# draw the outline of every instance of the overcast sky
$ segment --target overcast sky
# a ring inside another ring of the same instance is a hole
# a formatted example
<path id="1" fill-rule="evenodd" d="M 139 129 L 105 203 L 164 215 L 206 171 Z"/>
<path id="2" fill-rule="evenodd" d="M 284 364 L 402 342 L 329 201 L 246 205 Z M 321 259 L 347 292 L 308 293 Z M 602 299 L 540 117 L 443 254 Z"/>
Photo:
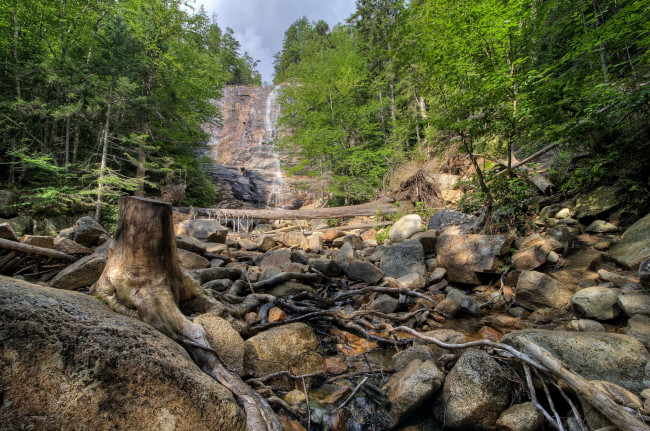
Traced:
<path id="1" fill-rule="evenodd" d="M 247 51 L 255 60 L 259 60 L 258 69 L 261 73 L 263 81 L 271 82 L 273 73 L 273 55 L 281 49 L 284 33 L 290 24 L 305 15 L 310 21 L 325 20 L 330 24 L 330 28 L 339 22 L 343 22 L 355 10 L 355 0 L 198 0 L 198 3 L 203 3 L 206 9 L 211 14 L 216 12 L 218 25 L 223 29 L 230 27 L 235 31 L 235 35 L 241 46 L 241 52 Z"/>

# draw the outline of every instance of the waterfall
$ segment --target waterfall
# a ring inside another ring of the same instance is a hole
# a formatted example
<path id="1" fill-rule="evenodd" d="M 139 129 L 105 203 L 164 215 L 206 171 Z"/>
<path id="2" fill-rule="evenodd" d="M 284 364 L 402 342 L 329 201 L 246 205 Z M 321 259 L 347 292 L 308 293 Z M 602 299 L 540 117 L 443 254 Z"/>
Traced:
<path id="1" fill-rule="evenodd" d="M 268 195 L 266 203 L 267 207 L 282 207 L 285 203 L 283 197 L 285 186 L 283 175 L 281 171 L 279 158 L 275 148 L 275 144 L 274 140 L 279 112 L 279 108 L 277 100 L 279 86 L 275 86 L 269 94 L 266 101 L 265 124 L 265 132 L 262 139 L 268 146 L 273 159 L 274 177 Z"/>

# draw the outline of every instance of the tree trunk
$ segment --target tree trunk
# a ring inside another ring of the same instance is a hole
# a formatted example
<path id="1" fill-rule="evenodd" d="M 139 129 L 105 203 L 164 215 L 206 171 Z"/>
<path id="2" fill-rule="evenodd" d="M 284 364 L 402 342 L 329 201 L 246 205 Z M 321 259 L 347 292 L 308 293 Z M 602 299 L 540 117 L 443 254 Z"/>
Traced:
<path id="1" fill-rule="evenodd" d="M 138 190 L 136 190 L 135 195 L 139 197 L 145 197 L 144 191 L 144 187 L 146 168 L 145 169 L 146 156 L 144 148 L 140 147 L 138 151 L 138 162 L 136 170 L 136 178 L 138 182 Z"/>
<path id="2" fill-rule="evenodd" d="M 67 174 L 69 165 L 70 135 L 70 117 L 69 115 L 66 119 L 65 134 L 65 171 Z"/>
<path id="3" fill-rule="evenodd" d="M 99 221 L 101 217 L 101 205 L 103 197 L 104 178 L 108 154 L 108 144 L 110 123 L 110 119 L 112 104 L 112 99 L 113 81 L 112 79 L 109 89 L 107 112 L 103 133 L 103 147 L 98 183 L 97 203 L 96 204 L 95 220 Z"/>
<path id="4" fill-rule="evenodd" d="M 115 311 L 142 320 L 181 344 L 188 350 L 200 367 L 232 392 L 246 411 L 248 429 L 254 431 L 281 431 L 282 427 L 277 417 L 266 402 L 236 375 L 229 372 L 220 361 L 215 351 L 211 349 L 203 327 L 192 322 L 182 314 L 178 307 L 180 301 L 200 297 L 210 302 L 217 302 L 205 294 L 203 290 L 185 271 L 179 263 L 173 225 L 172 208 L 171 204 L 159 201 L 135 197 L 123 197 L 118 200 L 118 221 L 105 268 L 99 280 L 91 289 L 91 293 L 99 296 Z"/>

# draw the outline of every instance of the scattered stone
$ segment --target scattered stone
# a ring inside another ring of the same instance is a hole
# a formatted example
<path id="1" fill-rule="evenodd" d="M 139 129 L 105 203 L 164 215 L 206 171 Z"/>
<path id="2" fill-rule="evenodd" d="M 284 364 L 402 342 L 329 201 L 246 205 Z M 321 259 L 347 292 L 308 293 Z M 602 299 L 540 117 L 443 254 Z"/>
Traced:
<path id="1" fill-rule="evenodd" d="M 345 234 L 339 230 L 331 229 L 326 231 L 323 234 L 323 240 L 328 243 L 332 242 L 336 239 L 345 236 Z"/>
<path id="2" fill-rule="evenodd" d="M 66 228 L 62 230 L 58 233 L 57 237 L 61 237 L 66 238 L 74 241 L 74 237 L 75 229 L 73 225 L 72 227 Z"/>
<path id="3" fill-rule="evenodd" d="M 179 260 L 181 264 L 186 270 L 190 270 L 201 269 L 210 267 L 210 263 L 209 260 L 195 253 L 190 252 L 182 249 L 178 249 L 177 252 Z"/>
<path id="4" fill-rule="evenodd" d="M 321 347 L 319 341 L 309 326 L 303 323 L 295 322 L 264 331 L 252 337 L 245 341 L 245 353 L 244 362 L 246 370 L 261 376 L 289 369 L 295 366 L 300 374 L 322 371 L 323 356 L 315 352 Z M 284 387 L 292 387 L 288 378 L 280 378 L 280 384 Z"/>
<path id="5" fill-rule="evenodd" d="M 191 236 L 203 241 L 218 243 L 224 243 L 228 232 L 228 229 L 220 224 L 217 220 L 211 219 L 194 219 L 190 220 L 186 220 L 175 225 L 175 235 L 182 235 Z"/>
<path id="6" fill-rule="evenodd" d="M 385 275 L 397 279 L 405 275 L 412 273 L 417 273 L 424 277 L 426 274 L 426 268 L 424 264 L 424 251 L 420 242 L 416 240 L 408 240 L 387 247 L 380 261 L 380 267 Z"/>
<path id="7" fill-rule="evenodd" d="M 301 404 L 302 403 L 306 402 L 307 398 L 304 392 L 305 391 L 293 389 L 295 390 L 290 391 L 285 395 L 284 400 L 288 404 L 293 406 L 297 406 Z"/>
<path id="8" fill-rule="evenodd" d="M 467 295 L 459 290 L 452 287 L 447 293 L 447 299 L 450 299 L 460 304 L 462 310 L 470 314 L 477 316 L 482 316 L 483 312 L 482 311 L 476 302 Z"/>
<path id="9" fill-rule="evenodd" d="M 193 322 L 200 325 L 205 329 L 207 337 L 211 347 L 218 353 L 219 357 L 227 367 L 236 370 L 238 374 L 242 375 L 244 371 L 244 341 L 240 334 L 235 330 L 229 322 L 224 319 L 208 313 L 200 315 L 193 320 Z"/>
<path id="10" fill-rule="evenodd" d="M 559 211 L 555 214 L 555 218 L 560 219 L 565 219 L 570 217 L 571 216 L 571 212 L 569 208 L 563 208 L 563 209 Z"/>
<path id="11" fill-rule="evenodd" d="M 528 319 L 532 322 L 538 324 L 546 324 L 552 322 L 556 314 L 552 308 L 541 308 L 536 310 L 530 315 Z"/>
<path id="12" fill-rule="evenodd" d="M 446 427 L 465 430 L 484 430 L 491 429 L 501 414 L 510 403 L 511 389 L 511 384 L 507 374 L 491 356 L 481 350 L 468 350 L 459 359 L 446 377 L 442 391 L 438 394 L 434 407 L 434 416 L 440 421 L 444 422 Z"/>
<path id="13" fill-rule="evenodd" d="M 223 243 L 209 243 L 209 242 L 205 244 L 206 246 L 206 252 L 220 254 L 231 258 L 231 254 L 228 245 Z"/>
<path id="14" fill-rule="evenodd" d="M 89 248 L 75 242 L 74 241 L 64 237 L 55 237 L 54 240 L 54 249 L 61 252 L 73 255 L 78 254 L 83 254 L 85 255 L 93 253 L 93 250 Z"/>
<path id="15" fill-rule="evenodd" d="M 553 217 L 561 210 L 565 207 L 565 205 L 561 203 L 556 203 L 558 204 L 553 204 L 545 206 L 540 210 L 539 215 L 540 217 L 544 217 L 549 218 Z"/>
<path id="16" fill-rule="evenodd" d="M 262 321 L 264 319 L 257 313 L 253 312 L 249 312 L 244 315 L 244 321 L 249 325 L 253 325 Z"/>
<path id="17" fill-rule="evenodd" d="M 419 231 L 422 226 L 422 218 L 416 214 L 411 214 L 403 217 L 393 224 L 389 231 L 389 238 L 392 243 L 396 243 L 410 238 Z"/>
<path id="18" fill-rule="evenodd" d="M 273 323 L 281 321 L 283 321 L 287 318 L 287 314 L 281 309 L 277 307 L 272 307 L 269 311 L 268 319 L 269 323 Z"/>
<path id="19" fill-rule="evenodd" d="M 336 256 L 337 260 L 344 261 L 351 261 L 356 260 L 357 257 L 354 251 L 353 245 L 349 242 L 344 242 L 340 248 Z"/>
<path id="20" fill-rule="evenodd" d="M 237 268 L 225 268 L 211 267 L 211 268 L 188 271 L 188 274 L 194 279 L 201 285 L 202 285 L 213 280 L 222 279 L 229 279 L 234 281 L 240 278 L 242 274 L 242 270 Z"/>
<path id="21" fill-rule="evenodd" d="M 54 249 L 54 238 L 50 236 L 26 235 L 24 235 L 20 241 L 25 244 L 37 247 L 52 249 Z"/>
<path id="22" fill-rule="evenodd" d="M 176 244 L 178 248 L 191 252 L 199 254 L 202 254 L 206 252 L 206 245 L 202 242 L 196 238 L 185 235 L 176 235 Z"/>
<path id="23" fill-rule="evenodd" d="M 435 312 L 447 318 L 453 318 L 461 309 L 461 305 L 457 302 L 450 298 L 446 298 L 437 305 L 434 309 Z"/>
<path id="24" fill-rule="evenodd" d="M 496 423 L 497 430 L 502 431 L 539 431 L 544 423 L 544 418 L 541 412 L 536 408 L 532 402 L 527 402 L 520 404 L 516 404 L 510 407 L 500 415 Z"/>
<path id="25" fill-rule="evenodd" d="M 275 267 L 283 271 L 288 272 L 292 272 L 293 263 L 291 259 L 291 251 L 287 249 L 278 249 L 270 252 L 266 252 L 259 266 L 262 268 L 271 267 Z"/>
<path id="26" fill-rule="evenodd" d="M 363 241 L 374 240 L 376 239 L 376 235 L 379 233 L 373 228 L 372 228 L 365 231 L 361 234 L 361 238 Z"/>
<path id="27" fill-rule="evenodd" d="M 449 209 L 445 209 L 438 212 L 429 219 L 428 229 L 434 229 L 446 235 L 461 234 L 467 234 L 478 233 L 484 224 L 484 218 L 474 216 Z"/>
<path id="28" fill-rule="evenodd" d="M 650 316 L 650 295 L 643 293 L 624 293 L 618 296 L 618 306 L 630 317 L 639 314 Z"/>
<path id="29" fill-rule="evenodd" d="M 602 220 L 595 220 L 585 229 L 587 232 L 596 233 L 609 233 L 618 231 L 618 227 Z"/>
<path id="30" fill-rule="evenodd" d="M 593 217 L 612 209 L 622 202 L 622 196 L 619 189 L 613 187 L 601 186 L 587 193 L 578 196 L 576 202 L 575 215 L 577 219 L 588 217 Z"/>
<path id="31" fill-rule="evenodd" d="M 386 294 L 382 294 L 375 299 L 370 303 L 368 307 L 372 310 L 387 314 L 394 312 L 397 308 L 399 304 L 398 299 Z"/>
<path id="32" fill-rule="evenodd" d="M 549 237 L 549 240 L 553 240 L 557 242 L 557 246 L 552 243 L 553 251 L 560 252 L 566 255 L 571 247 L 573 237 L 568 227 L 563 224 L 559 225 L 549 229 L 547 237 Z M 561 246 L 561 249 L 558 247 Z"/>
<path id="33" fill-rule="evenodd" d="M 429 277 L 429 282 L 432 284 L 436 283 L 446 278 L 447 273 L 446 269 L 442 268 L 435 268 Z"/>
<path id="34" fill-rule="evenodd" d="M 438 329 L 436 330 L 428 331 L 423 333 L 425 336 L 437 339 L 442 342 L 449 344 L 462 344 L 468 341 L 463 333 L 449 329 Z M 433 344 L 425 344 L 430 350 L 435 361 L 438 362 L 443 355 L 454 354 L 460 354 L 464 350 L 458 349 L 446 349 Z M 424 344 L 424 342 L 416 341 L 419 344 Z"/>
<path id="35" fill-rule="evenodd" d="M 436 239 L 439 233 L 435 230 L 431 229 L 426 231 L 417 233 L 410 238 L 412 239 L 420 241 L 423 247 L 425 253 L 434 253 L 435 249 Z"/>
<path id="36" fill-rule="evenodd" d="M 412 361 L 417 360 L 424 362 L 428 360 L 435 360 L 431 350 L 427 346 L 415 344 L 397 353 L 393 357 L 393 364 L 396 371 L 403 371 Z"/>
<path id="37" fill-rule="evenodd" d="M 603 325 L 596 321 L 587 319 L 576 319 L 578 320 L 573 320 L 567 325 L 570 330 L 585 332 L 605 332 Z"/>
<path id="38" fill-rule="evenodd" d="M 304 234 L 298 230 L 294 230 L 296 231 L 291 231 L 284 234 L 280 239 L 287 247 L 297 247 L 303 250 L 307 251 L 309 248 L 309 243 L 306 238 Z"/>
<path id="39" fill-rule="evenodd" d="M 323 235 L 319 233 L 316 233 L 311 235 L 308 239 L 308 251 L 315 253 L 318 253 L 322 251 L 324 247 L 324 244 Z"/>
<path id="40" fill-rule="evenodd" d="M 401 285 L 409 289 L 414 290 L 419 290 L 424 288 L 427 284 L 426 280 L 423 276 L 418 273 L 411 273 L 398 278 L 397 280 Z"/>
<path id="41" fill-rule="evenodd" d="M 522 349 L 517 337 L 524 336 L 548 350 L 571 369 L 587 379 L 596 380 L 604 380 L 614 383 L 634 392 L 638 392 L 645 389 L 644 379 L 649 378 L 645 374 L 645 368 L 650 356 L 641 343 L 634 338 L 627 335 L 602 332 L 577 332 L 556 330 L 528 329 L 529 330 L 514 331 L 504 336 L 502 342 Z"/>
<path id="42" fill-rule="evenodd" d="M 340 276 L 342 272 L 340 264 L 336 260 L 330 259 L 310 259 L 309 264 L 312 268 L 328 276 L 332 277 L 336 277 Z"/>
<path id="43" fill-rule="evenodd" d="M 447 281 L 469 284 L 482 284 L 480 278 L 481 273 L 489 273 L 493 274 L 499 271 L 504 262 L 499 258 L 509 251 L 511 239 L 503 235 L 476 235 L 465 234 L 461 235 L 442 235 L 437 238 L 436 245 L 436 252 L 439 265 L 447 270 Z"/>
<path id="44" fill-rule="evenodd" d="M 388 392 L 388 400 L 390 403 L 390 409 L 388 413 L 390 418 L 390 427 L 394 426 L 404 419 L 440 388 L 444 379 L 444 374 L 439 370 L 434 362 L 430 360 L 423 362 L 418 359 L 414 359 L 404 370 L 393 375 L 384 386 L 382 390 Z"/>
<path id="45" fill-rule="evenodd" d="M 609 250 L 610 257 L 618 263 L 630 269 L 636 269 L 642 262 L 650 257 L 650 213 L 643 218 L 639 220 L 626 230 L 622 236 L 620 241 Z"/>
<path id="46" fill-rule="evenodd" d="M 245 414 L 229 391 L 199 369 L 181 346 L 146 323 L 114 312 L 93 296 L 41 287 L 0 276 L 0 326 L 2 330 L 0 385 L 3 389 L 2 428 L 10 430 L 27 429 L 107 429 L 107 420 L 113 429 L 152 431 L 168 429 L 203 431 L 216 429 L 243 430 L 247 427 Z"/>
<path id="47" fill-rule="evenodd" d="M 271 295 L 281 297 L 286 297 L 306 293 L 317 296 L 317 291 L 313 287 L 300 283 L 289 281 L 277 286 L 269 290 L 267 293 Z"/>
<path id="48" fill-rule="evenodd" d="M 516 288 L 515 300 L 517 304 L 531 310 L 548 307 L 559 309 L 565 308 L 570 302 L 573 292 L 571 288 L 565 287 L 548 275 L 534 271 L 522 271 L 518 280 Z"/>
<path id="49" fill-rule="evenodd" d="M 641 314 L 637 314 L 628 320 L 628 324 L 625 333 L 637 339 L 645 346 L 648 351 L 650 351 L 650 317 Z"/>
<path id="50" fill-rule="evenodd" d="M 352 387 L 350 385 L 346 385 L 330 394 L 324 401 L 323 399 L 323 404 L 328 405 L 338 405 L 346 399 L 350 395 L 352 391 Z M 347 430 L 347 428 L 344 429 Z"/>
<path id="51" fill-rule="evenodd" d="M 337 375 L 344 374 L 348 369 L 347 364 L 340 359 L 335 357 L 331 357 L 325 359 L 323 363 L 323 373 L 328 374 L 332 374 Z"/>
<path id="52" fill-rule="evenodd" d="M 262 237 L 259 244 L 258 249 L 263 252 L 266 252 L 271 250 L 277 246 L 277 243 L 273 237 L 268 235 L 263 237 Z"/>
<path id="53" fill-rule="evenodd" d="M 245 238 L 240 238 L 237 242 L 238 245 L 240 249 L 248 251 L 253 251 L 258 250 L 260 244 L 256 242 Z"/>
<path id="54" fill-rule="evenodd" d="M 18 242 L 19 240 L 9 223 L 4 222 L 6 223 L 0 223 L 0 238 L 12 241 L 14 241 Z"/>
<path id="55" fill-rule="evenodd" d="M 349 234 L 338 238 L 333 241 L 333 247 L 342 247 L 346 243 L 350 243 L 354 250 L 359 250 L 364 248 L 364 244 L 359 235 L 355 234 Z"/>
<path id="56" fill-rule="evenodd" d="M 599 320 L 608 320 L 616 317 L 621 313 L 617 303 L 619 290 L 601 286 L 593 286 L 577 291 L 571 299 L 574 310 L 584 317 Z"/>
<path id="57" fill-rule="evenodd" d="M 541 242 L 514 253 L 512 257 L 512 262 L 517 269 L 522 270 L 532 270 L 537 268 L 545 263 L 550 252 L 552 252 L 549 244 L 541 240 Z"/>
<path id="58" fill-rule="evenodd" d="M 86 216 L 79 219 L 75 225 L 75 230 L 74 241 L 87 247 L 94 247 L 97 245 L 99 237 L 103 234 L 108 234 L 103 227 L 91 217 Z"/>
<path id="59" fill-rule="evenodd" d="M 56 275 L 50 282 L 50 286 L 57 289 L 74 290 L 90 286 L 98 280 L 102 273 L 106 264 L 107 257 L 96 253 L 81 259 L 67 267 Z"/>
<path id="60" fill-rule="evenodd" d="M 483 326 L 479 331 L 483 339 L 486 339 L 493 342 L 500 342 L 503 336 L 501 333 L 492 328 L 488 326 Z"/>
<path id="61" fill-rule="evenodd" d="M 560 256 L 555 251 L 551 250 L 547 256 L 546 258 L 546 262 L 545 263 L 550 265 L 554 265 L 558 263 L 560 259 Z"/>
<path id="62" fill-rule="evenodd" d="M 343 272 L 351 279 L 361 281 L 370 284 L 377 284 L 382 279 L 384 274 L 381 270 L 371 263 L 363 261 L 351 261 L 342 265 Z"/>
<path id="63" fill-rule="evenodd" d="M 639 278 L 641 286 L 645 289 L 650 290 L 650 257 L 641 263 L 639 267 Z"/>
<path id="64" fill-rule="evenodd" d="M 607 250 L 613 245 L 614 241 L 610 238 L 603 238 L 599 240 L 594 244 L 594 248 L 599 251 L 605 251 Z"/>

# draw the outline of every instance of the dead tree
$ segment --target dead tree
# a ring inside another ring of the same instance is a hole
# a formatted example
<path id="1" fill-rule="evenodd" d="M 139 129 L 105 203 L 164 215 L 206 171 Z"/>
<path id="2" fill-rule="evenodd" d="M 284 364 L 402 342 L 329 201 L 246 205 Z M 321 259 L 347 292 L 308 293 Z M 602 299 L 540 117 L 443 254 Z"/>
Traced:
<path id="1" fill-rule="evenodd" d="M 114 311 L 140 319 L 184 346 L 195 359 L 200 367 L 232 392 L 246 411 L 248 428 L 257 431 L 280 431 L 282 427 L 277 417 L 268 404 L 236 375 L 228 372 L 210 346 L 204 328 L 190 321 L 178 308 L 178 302 L 200 297 L 208 301 L 216 301 L 206 295 L 201 287 L 182 268 L 178 259 L 173 224 L 171 204 L 137 197 L 120 198 L 117 226 L 109 252 L 106 266 L 99 280 L 90 291 L 105 300 Z"/>

